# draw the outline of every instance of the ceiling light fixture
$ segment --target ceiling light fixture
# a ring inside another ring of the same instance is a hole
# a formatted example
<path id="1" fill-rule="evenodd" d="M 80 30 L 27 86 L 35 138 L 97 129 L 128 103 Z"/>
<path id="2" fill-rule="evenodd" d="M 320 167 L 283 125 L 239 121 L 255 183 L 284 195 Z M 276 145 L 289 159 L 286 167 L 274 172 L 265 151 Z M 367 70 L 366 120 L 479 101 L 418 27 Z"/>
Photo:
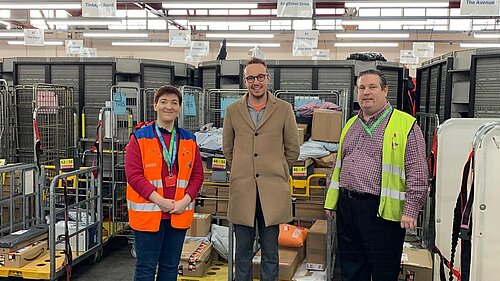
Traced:
<path id="1" fill-rule="evenodd" d="M 24 37 L 24 32 L 0 32 L 0 37 Z"/>
<path id="2" fill-rule="evenodd" d="M 397 47 L 400 45 L 397 43 L 334 43 L 334 46 L 337 47 L 369 47 Z"/>
<path id="3" fill-rule="evenodd" d="M 44 45 L 47 46 L 63 46 L 64 44 L 64 42 L 62 41 L 44 41 Z M 24 39 L 23 41 L 7 41 L 7 44 L 12 45 L 25 45 Z"/>
<path id="4" fill-rule="evenodd" d="M 500 33 L 474 33 L 474 37 L 477 38 L 491 39 L 495 39 L 500 38 Z"/>
<path id="5" fill-rule="evenodd" d="M 29 4 L 9 3 L 0 4 L 0 9 L 15 9 L 38 10 L 59 10 L 74 9 L 76 10 L 81 9 L 81 4 L 75 3 L 36 3 L 34 2 Z"/>
<path id="6" fill-rule="evenodd" d="M 58 20 L 50 19 L 52 20 L 47 20 L 47 24 L 52 25 L 61 25 L 76 26 L 80 25 L 81 26 L 90 26 L 107 25 L 122 24 L 122 21 L 119 19 L 108 19 L 110 20 L 104 19 L 87 20 L 85 19 L 78 20 L 72 19 Z"/>
<path id="7" fill-rule="evenodd" d="M 337 35 L 336 33 L 336 38 L 409 38 L 409 33 L 359 33 L 338 33 Z"/>
<path id="8" fill-rule="evenodd" d="M 95 32 L 84 32 L 83 35 L 84 37 L 95 38 L 147 38 L 149 34 L 145 33 L 113 33 L 99 32 L 101 33 Z"/>
<path id="9" fill-rule="evenodd" d="M 205 21 L 189 20 L 188 25 L 193 25 L 197 26 L 202 25 L 226 25 L 237 24 L 244 25 L 242 24 L 249 25 L 269 25 L 269 21 Z"/>
<path id="10" fill-rule="evenodd" d="M 435 1 L 429 2 L 423 1 L 421 2 L 345 2 L 345 7 L 350 8 L 348 7 L 353 7 L 360 8 L 358 7 L 371 8 L 385 8 L 389 7 L 412 8 L 432 8 L 445 7 L 449 7 L 449 1 Z"/>
<path id="11" fill-rule="evenodd" d="M 460 47 L 465 48 L 500 48 L 500 43 L 460 43 Z"/>
<path id="12" fill-rule="evenodd" d="M 165 9 L 256 9 L 259 5 L 256 3 L 205 3 L 163 3 L 162 6 Z"/>
<path id="13" fill-rule="evenodd" d="M 169 43 L 167 42 L 111 42 L 111 45 L 114 46 L 141 46 L 158 47 L 162 47 L 169 46 Z"/>
<path id="14" fill-rule="evenodd" d="M 251 34 L 247 34 L 227 33 L 207 33 L 206 32 L 205 37 L 210 38 L 235 38 L 262 39 L 269 39 L 274 38 L 274 34 L 257 34 L 259 33 Z"/>
<path id="15" fill-rule="evenodd" d="M 281 43 L 243 43 L 233 42 L 230 42 L 226 43 L 227 48 L 228 47 L 257 47 L 255 46 L 262 47 L 267 47 L 274 48 L 282 46 L 279 44 Z"/>
<path id="16" fill-rule="evenodd" d="M 413 25 L 424 25 L 429 23 L 426 19 L 418 20 L 387 20 L 381 19 L 379 20 L 342 20 L 341 24 L 344 25 L 352 25 L 369 24 L 374 25 L 382 24 Z"/>

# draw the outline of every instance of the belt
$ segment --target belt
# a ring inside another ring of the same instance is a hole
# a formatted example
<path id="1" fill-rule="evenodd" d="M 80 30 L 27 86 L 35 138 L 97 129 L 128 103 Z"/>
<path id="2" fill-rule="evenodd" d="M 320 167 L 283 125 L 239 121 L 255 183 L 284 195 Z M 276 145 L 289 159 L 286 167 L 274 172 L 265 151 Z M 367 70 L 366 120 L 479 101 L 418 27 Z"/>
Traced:
<path id="1" fill-rule="evenodd" d="M 353 199 L 361 200 L 370 199 L 380 199 L 380 197 L 381 196 L 368 193 L 363 193 L 349 190 L 343 187 L 340 187 L 340 191 L 345 194 L 348 198 Z"/>

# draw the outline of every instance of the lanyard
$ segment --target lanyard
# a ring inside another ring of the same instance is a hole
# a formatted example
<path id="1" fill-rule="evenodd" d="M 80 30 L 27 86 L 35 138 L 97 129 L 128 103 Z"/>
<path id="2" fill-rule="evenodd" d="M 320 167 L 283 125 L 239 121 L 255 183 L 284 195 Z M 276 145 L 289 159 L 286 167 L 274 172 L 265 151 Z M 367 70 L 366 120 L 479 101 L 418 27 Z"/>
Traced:
<path id="1" fill-rule="evenodd" d="M 156 128 L 157 135 L 160 141 L 163 148 L 163 152 L 162 154 L 164 159 L 167 164 L 168 171 L 171 177 L 172 173 L 172 167 L 174 162 L 175 162 L 177 151 L 175 148 L 176 146 L 176 131 L 175 126 L 173 129 L 171 133 L 171 138 L 169 147 L 168 151 L 167 149 L 161 133 L 157 124 L 156 124 L 155 128 Z"/>
<path id="2" fill-rule="evenodd" d="M 381 116 L 373 123 L 371 127 L 368 127 L 364 121 L 360 120 L 363 127 L 368 134 L 372 137 L 372 133 L 379 124 L 389 113 L 392 109 L 392 107 L 393 106 L 389 105 Z"/>

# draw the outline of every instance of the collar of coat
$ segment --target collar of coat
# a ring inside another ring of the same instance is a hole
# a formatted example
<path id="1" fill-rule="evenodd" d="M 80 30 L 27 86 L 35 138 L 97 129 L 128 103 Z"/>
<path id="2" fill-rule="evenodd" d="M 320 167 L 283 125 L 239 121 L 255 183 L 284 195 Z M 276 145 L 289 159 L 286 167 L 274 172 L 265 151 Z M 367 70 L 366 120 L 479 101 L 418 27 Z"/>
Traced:
<path id="1" fill-rule="evenodd" d="M 265 109 L 264 114 L 257 127 L 256 129 L 251 119 L 250 114 L 247 107 L 247 98 L 249 94 L 248 93 L 241 97 L 238 101 L 238 107 L 239 111 L 243 118 L 250 127 L 255 129 L 257 130 L 265 124 L 272 115 L 276 109 L 277 105 L 276 104 L 278 100 L 272 93 L 268 91 L 267 94 L 266 111 Z"/>

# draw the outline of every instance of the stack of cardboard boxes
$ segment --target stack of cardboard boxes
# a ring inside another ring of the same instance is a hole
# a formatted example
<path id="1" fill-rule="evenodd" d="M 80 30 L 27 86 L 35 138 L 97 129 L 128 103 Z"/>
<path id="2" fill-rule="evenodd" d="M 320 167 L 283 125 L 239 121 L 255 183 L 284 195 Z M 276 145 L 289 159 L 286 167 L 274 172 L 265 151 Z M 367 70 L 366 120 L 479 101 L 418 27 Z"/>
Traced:
<path id="1" fill-rule="evenodd" d="M 326 219 L 323 207 L 326 190 L 326 183 L 331 174 L 333 166 L 336 160 L 336 153 L 332 153 L 324 157 L 317 159 L 308 159 L 304 161 L 297 162 L 291 170 L 292 179 L 302 179 L 297 177 L 298 174 L 294 174 L 295 171 L 303 171 L 302 177 L 306 179 L 312 174 L 324 174 L 326 177 L 316 177 L 311 179 L 309 192 L 309 196 L 297 196 L 294 205 L 294 217 L 301 221 L 299 225 L 306 226 L 310 226 L 317 219 Z M 339 143 L 342 126 L 342 113 L 338 111 L 322 109 L 315 109 L 313 115 L 311 133 L 311 138 L 316 141 L 328 142 L 335 143 Z M 308 133 L 308 124 L 298 124 L 299 136 L 299 142 L 303 142 L 301 133 L 302 129 Z M 296 193 L 301 193 L 298 187 Z"/>

